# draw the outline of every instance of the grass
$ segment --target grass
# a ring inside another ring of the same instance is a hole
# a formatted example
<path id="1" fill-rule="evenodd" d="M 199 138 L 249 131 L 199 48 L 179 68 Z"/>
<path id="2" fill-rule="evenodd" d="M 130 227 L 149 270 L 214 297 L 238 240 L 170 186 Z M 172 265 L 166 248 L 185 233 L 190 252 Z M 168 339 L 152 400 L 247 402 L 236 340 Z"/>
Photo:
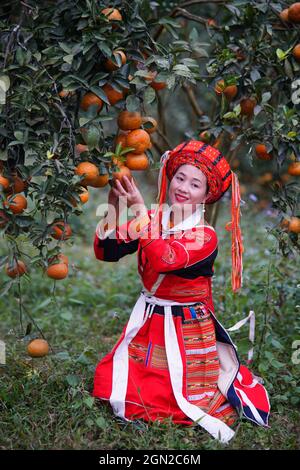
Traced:
<path id="1" fill-rule="evenodd" d="M 198 427 L 183 427 L 172 424 L 170 420 L 163 423 L 123 423 L 114 417 L 109 407 L 98 403 L 90 396 L 95 365 L 115 344 L 141 289 L 139 278 L 136 272 L 136 255 L 121 259 L 117 264 L 100 262 L 94 257 L 93 244 L 95 221 L 93 216 L 96 202 L 94 194 L 89 209 L 85 209 L 86 218 L 74 221 L 77 235 L 73 244 L 69 243 L 64 251 L 70 258 L 72 265 L 69 277 L 55 285 L 32 268 L 30 280 L 21 278 L 22 301 L 52 346 L 52 353 L 46 358 L 33 360 L 26 355 L 26 345 L 29 339 L 40 334 L 34 326 L 29 336 L 23 337 L 20 330 L 18 292 L 17 282 L 0 300 L 0 338 L 6 342 L 7 354 L 7 365 L 0 368 L 0 449 L 220 449 L 225 448 Z M 274 220 L 265 213 L 255 213 L 250 202 L 243 210 L 242 223 L 245 249 L 244 260 L 244 286 L 240 294 L 232 295 L 230 283 L 231 266 L 229 233 L 222 228 L 229 219 L 228 202 L 223 205 L 217 228 L 220 244 L 213 283 L 214 301 L 217 316 L 227 328 L 248 314 L 250 309 L 255 310 L 257 321 L 254 363 L 250 368 L 263 378 L 271 400 L 270 429 L 263 429 L 244 421 L 240 423 L 235 437 L 226 449 L 299 449 L 300 396 L 299 365 L 292 363 L 293 342 L 300 339 L 299 322 L 299 305 L 297 271 L 294 259 L 284 259 L 276 252 L 274 239 L 266 235 L 265 225 L 273 225 Z M 249 347 L 247 326 L 232 335 L 244 362 Z M 24 328 L 29 321 L 24 311 L 23 318 Z M 1 273 L 1 284 L 7 281 L 6 275 Z M 1 242 L 1 254 L 5 254 L 5 245 Z"/>

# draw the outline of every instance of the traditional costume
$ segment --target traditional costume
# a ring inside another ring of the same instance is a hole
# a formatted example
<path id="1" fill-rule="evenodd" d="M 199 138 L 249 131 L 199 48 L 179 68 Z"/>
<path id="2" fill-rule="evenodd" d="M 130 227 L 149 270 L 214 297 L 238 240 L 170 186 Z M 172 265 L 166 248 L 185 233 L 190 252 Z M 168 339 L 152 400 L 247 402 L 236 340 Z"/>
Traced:
<path id="1" fill-rule="evenodd" d="M 132 220 L 120 227 L 107 231 L 103 219 L 97 228 L 94 240 L 95 257 L 100 260 L 115 262 L 125 255 L 137 252 L 138 270 L 143 288 L 119 339 L 111 351 L 99 363 L 95 372 L 93 396 L 110 403 L 116 416 L 129 420 L 143 419 L 147 421 L 160 420 L 171 417 L 174 423 L 192 425 L 196 423 L 222 442 L 227 443 L 234 435 L 233 429 L 238 417 L 242 416 L 259 425 L 267 427 L 270 408 L 267 391 L 247 367 L 240 364 L 236 347 L 215 313 L 212 294 L 213 267 L 218 251 L 218 238 L 213 226 L 203 224 L 199 208 L 175 227 L 170 224 L 170 209 L 165 209 L 167 185 L 182 164 L 191 164 L 200 169 L 207 178 L 209 190 L 205 203 L 215 203 L 232 184 L 232 221 L 225 227 L 232 232 L 232 288 L 235 293 L 242 285 L 242 255 L 243 249 L 239 218 L 240 193 L 238 179 L 219 150 L 200 141 L 187 141 L 161 156 L 159 180 L 158 206 L 156 210 L 149 210 L 146 218 Z"/>

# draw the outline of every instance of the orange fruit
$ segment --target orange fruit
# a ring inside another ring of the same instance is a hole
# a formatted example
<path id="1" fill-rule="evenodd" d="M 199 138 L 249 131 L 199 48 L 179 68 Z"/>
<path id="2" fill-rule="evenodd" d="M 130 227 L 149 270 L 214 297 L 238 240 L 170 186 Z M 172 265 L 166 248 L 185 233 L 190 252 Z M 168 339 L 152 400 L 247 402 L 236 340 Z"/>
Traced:
<path id="1" fill-rule="evenodd" d="M 142 124 L 142 118 L 140 113 L 138 112 L 130 112 L 126 110 L 124 110 L 119 114 L 117 122 L 120 129 L 121 129 L 125 131 L 130 130 L 134 130 L 140 128 Z"/>
<path id="2" fill-rule="evenodd" d="M 120 56 L 121 60 L 121 66 L 116 65 L 111 59 L 107 59 L 104 64 L 105 69 L 108 71 L 114 71 L 118 69 L 122 66 L 127 62 L 127 58 L 125 53 L 121 50 L 117 50 L 113 51 L 113 53 L 115 56 L 116 54 Z M 116 61 L 116 59 L 114 56 L 114 60 Z"/>
<path id="3" fill-rule="evenodd" d="M 297 62 L 300 62 L 300 43 L 298 44 L 293 48 L 292 53 L 294 57 Z"/>
<path id="4" fill-rule="evenodd" d="M 199 134 L 199 137 L 203 142 L 208 143 L 210 141 L 211 135 L 207 130 L 203 131 Z"/>
<path id="5" fill-rule="evenodd" d="M 127 136 L 126 140 L 128 147 L 132 147 L 134 148 L 133 153 L 140 154 L 144 152 L 145 150 L 150 148 L 151 141 L 149 135 L 145 130 L 141 129 L 137 129 L 130 132 Z"/>
<path id="6" fill-rule="evenodd" d="M 24 262 L 20 260 L 17 260 L 17 262 L 14 260 L 12 265 L 11 266 L 8 262 L 6 265 L 6 273 L 9 277 L 13 278 L 22 276 L 27 270 L 26 266 Z"/>
<path id="7" fill-rule="evenodd" d="M 46 271 L 47 276 L 53 279 L 54 279 L 58 280 L 66 278 L 68 274 L 68 265 L 64 263 L 59 263 L 55 264 L 49 265 Z"/>
<path id="8" fill-rule="evenodd" d="M 225 88 L 225 81 L 222 79 L 218 81 L 215 86 L 214 90 L 217 95 L 221 95 L 223 92 Z"/>
<path id="9" fill-rule="evenodd" d="M 101 13 L 107 17 L 111 22 L 111 20 L 118 21 L 122 21 L 122 16 L 119 10 L 111 7 L 110 7 L 102 10 Z"/>
<path id="10" fill-rule="evenodd" d="M 135 171 L 143 170 L 147 169 L 149 166 L 149 162 L 147 157 L 145 153 L 140 154 L 128 153 L 126 156 L 126 166 L 131 170 L 137 170 Z"/>
<path id="11" fill-rule="evenodd" d="M 290 179 L 291 176 L 287 173 L 285 173 L 281 175 L 281 180 L 283 183 L 287 183 Z"/>
<path id="12" fill-rule="evenodd" d="M 79 155 L 84 152 L 87 152 L 89 150 L 87 145 L 83 144 L 76 144 L 75 149 L 76 153 Z"/>
<path id="13" fill-rule="evenodd" d="M 287 171 L 289 175 L 296 176 L 300 176 L 300 161 L 295 161 L 297 162 L 292 162 L 289 166 Z"/>
<path id="14" fill-rule="evenodd" d="M 48 355 L 49 351 L 49 345 L 47 341 L 43 339 L 34 339 L 28 344 L 27 348 L 27 352 L 29 356 L 34 357 L 42 357 Z"/>
<path id="15" fill-rule="evenodd" d="M 110 104 L 113 105 L 114 105 L 119 101 L 123 99 L 125 94 L 124 92 L 120 92 L 113 88 L 110 84 L 106 83 L 103 87 L 103 90 L 107 96 L 108 99 Z"/>
<path id="16" fill-rule="evenodd" d="M 300 233 L 300 218 L 296 217 L 291 217 L 288 227 L 289 232 Z"/>
<path id="17" fill-rule="evenodd" d="M 273 174 L 270 172 L 268 172 L 262 175 L 258 178 L 258 183 L 263 184 L 271 182 L 273 179 Z"/>
<path id="18" fill-rule="evenodd" d="M 21 194 L 15 194 L 17 195 L 10 196 L 5 202 L 5 206 L 8 206 L 11 211 L 15 214 L 19 214 L 23 212 L 27 207 L 27 199 Z"/>
<path id="19" fill-rule="evenodd" d="M 2 186 L 2 189 L 5 190 L 9 188 L 10 183 L 9 179 L 6 179 L 8 178 L 2 176 L 1 174 L 0 176 L 0 186 Z"/>
<path id="20" fill-rule="evenodd" d="M 210 26 L 217 26 L 217 24 L 215 20 L 210 18 L 211 19 L 207 19 L 207 25 Z"/>
<path id="21" fill-rule="evenodd" d="M 89 107 L 93 105 L 97 105 L 97 109 L 98 113 L 100 112 L 103 106 L 103 102 L 98 96 L 91 92 L 87 92 L 83 97 L 80 103 L 80 108 L 85 111 L 88 111 Z"/>
<path id="22" fill-rule="evenodd" d="M 3 210 L 0 210 L 0 228 L 3 228 L 7 223 L 9 219 L 8 218 Z"/>
<path id="23" fill-rule="evenodd" d="M 88 162 L 82 162 L 78 164 L 78 165 L 75 169 L 76 174 L 81 176 L 85 175 L 85 178 L 79 183 L 84 186 L 88 185 L 93 182 L 96 177 L 99 176 L 99 172 L 98 168 L 95 164 Z"/>
<path id="24" fill-rule="evenodd" d="M 101 174 L 94 179 L 89 185 L 90 186 L 96 188 L 98 188 L 103 187 L 107 185 L 109 180 L 109 176 L 108 173 L 103 173 L 105 174 Z"/>
<path id="25" fill-rule="evenodd" d="M 89 194 L 88 190 L 84 187 L 81 187 L 80 191 L 79 196 L 80 199 L 82 204 L 85 204 L 89 199 Z M 72 196 L 71 201 L 72 204 L 74 208 L 75 207 L 77 206 L 77 201 Z"/>
<path id="26" fill-rule="evenodd" d="M 288 230 L 289 224 L 289 220 L 288 220 L 284 218 L 280 223 L 281 228 L 285 229 L 283 230 Z"/>
<path id="27" fill-rule="evenodd" d="M 119 134 L 116 138 L 116 146 L 120 143 L 124 149 L 127 145 L 127 134 L 129 133 L 125 133 L 123 134 Z"/>
<path id="28" fill-rule="evenodd" d="M 254 109 L 257 103 L 255 99 L 253 98 L 245 98 L 240 101 L 241 110 L 241 114 L 250 117 L 253 115 L 254 111 Z"/>
<path id="29" fill-rule="evenodd" d="M 150 86 L 154 89 L 158 91 L 165 88 L 168 85 L 164 82 L 151 81 Z"/>
<path id="30" fill-rule="evenodd" d="M 64 89 L 63 89 L 58 93 L 61 98 L 65 98 L 70 97 L 76 94 L 75 93 L 75 92 L 70 90 Z"/>
<path id="31" fill-rule="evenodd" d="M 114 171 L 112 174 L 113 180 L 117 180 L 118 179 L 122 184 L 122 178 L 125 176 L 127 176 L 130 180 L 132 176 L 130 170 L 127 166 L 123 165 L 119 164 L 121 165 L 118 165 L 118 171 Z"/>
<path id="32" fill-rule="evenodd" d="M 70 238 L 72 234 L 72 230 L 70 225 L 62 221 L 58 221 L 52 226 L 51 231 L 51 235 L 54 239 L 61 240 L 66 240 Z"/>
<path id="33" fill-rule="evenodd" d="M 49 265 L 55 263 L 55 264 L 59 263 L 63 263 L 67 265 L 69 264 L 68 257 L 65 255 L 61 253 L 59 253 L 59 254 L 50 258 L 49 259 L 48 261 Z"/>
<path id="34" fill-rule="evenodd" d="M 274 157 L 272 155 L 267 152 L 267 147 L 263 144 L 257 144 L 255 148 L 256 154 L 259 159 L 266 160 L 270 160 Z"/>
<path id="35" fill-rule="evenodd" d="M 289 9 L 287 8 L 281 11 L 279 17 L 280 15 L 280 17 L 283 21 L 288 22 L 289 20 L 289 15 L 288 11 Z"/>
<path id="36" fill-rule="evenodd" d="M 300 23 L 300 2 L 297 2 L 293 4 L 288 8 L 288 20 L 294 23 Z"/>
<path id="37" fill-rule="evenodd" d="M 226 86 L 223 92 L 228 101 L 230 101 L 235 98 L 238 92 L 238 89 L 236 85 L 229 85 L 227 86 Z"/>
<path id="38" fill-rule="evenodd" d="M 157 121 L 153 118 L 149 116 L 147 116 L 142 118 L 142 121 L 144 129 L 148 134 L 150 134 L 154 133 L 157 129 L 158 125 Z"/>

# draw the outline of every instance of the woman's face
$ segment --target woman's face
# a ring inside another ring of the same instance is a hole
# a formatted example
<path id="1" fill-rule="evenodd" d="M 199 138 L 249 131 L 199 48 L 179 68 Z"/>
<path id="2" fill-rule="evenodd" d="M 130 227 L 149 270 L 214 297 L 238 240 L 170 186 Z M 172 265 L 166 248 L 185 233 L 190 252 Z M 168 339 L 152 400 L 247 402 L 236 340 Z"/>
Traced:
<path id="1" fill-rule="evenodd" d="M 196 205 L 205 202 L 207 190 L 207 179 L 203 172 L 198 168 L 189 164 L 184 164 L 179 167 L 172 179 L 169 186 L 168 195 L 170 205 L 183 206 L 186 204 L 193 204 L 193 211 L 196 207 Z"/>

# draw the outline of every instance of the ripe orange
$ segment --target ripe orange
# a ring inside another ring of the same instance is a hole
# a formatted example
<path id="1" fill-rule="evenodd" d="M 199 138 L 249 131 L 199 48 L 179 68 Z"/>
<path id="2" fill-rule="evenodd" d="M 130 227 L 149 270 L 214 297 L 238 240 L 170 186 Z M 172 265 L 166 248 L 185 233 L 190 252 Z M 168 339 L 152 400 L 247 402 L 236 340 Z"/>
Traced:
<path id="1" fill-rule="evenodd" d="M 125 134 L 119 134 L 116 138 L 116 146 L 120 143 L 124 149 L 127 145 L 127 137 L 128 133 L 123 133 Z"/>
<path id="2" fill-rule="evenodd" d="M 78 164 L 78 165 L 75 169 L 76 174 L 81 176 L 85 175 L 85 177 L 80 183 L 81 185 L 86 186 L 93 182 L 94 179 L 98 176 L 99 176 L 99 172 L 98 168 L 95 164 L 88 162 L 82 162 Z"/>
<path id="3" fill-rule="evenodd" d="M 152 81 L 150 84 L 150 86 L 154 89 L 158 91 L 165 88 L 168 85 L 164 82 Z"/>
<path id="4" fill-rule="evenodd" d="M 11 188 L 10 186 L 9 191 L 11 193 L 20 193 L 24 191 L 28 186 L 28 181 L 23 181 L 19 176 L 15 175 L 12 178 Z"/>
<path id="5" fill-rule="evenodd" d="M 280 15 L 280 17 L 283 21 L 288 22 L 289 20 L 288 8 L 285 9 L 281 11 L 279 17 Z"/>
<path id="6" fill-rule="evenodd" d="M 34 357 L 42 357 L 48 355 L 49 351 L 49 346 L 47 341 L 43 339 L 34 339 L 28 344 L 27 348 L 27 352 L 29 356 Z"/>
<path id="7" fill-rule="evenodd" d="M 130 180 L 132 176 L 130 170 L 127 166 L 120 164 L 116 166 L 118 166 L 118 171 L 116 171 L 112 172 L 113 181 L 118 179 L 122 184 L 122 178 L 125 176 L 127 176 Z"/>
<path id="8" fill-rule="evenodd" d="M 294 57 L 297 62 L 300 62 L 300 43 L 298 44 L 293 48 L 292 53 Z"/>
<path id="9" fill-rule="evenodd" d="M 103 173 L 105 174 L 101 174 L 94 179 L 89 185 L 90 186 L 96 188 L 103 187 L 107 185 L 109 180 L 109 176 L 108 173 Z"/>
<path id="10" fill-rule="evenodd" d="M 144 152 L 145 150 L 150 148 L 151 141 L 149 135 L 145 130 L 141 129 L 137 129 L 130 132 L 127 136 L 126 140 L 128 147 L 133 147 L 135 150 L 131 152 L 134 152 L 132 153 L 140 154 Z"/>
<path id="11" fill-rule="evenodd" d="M 300 176 L 300 161 L 295 161 L 297 162 L 292 162 L 289 166 L 287 171 L 289 175 L 296 176 Z"/>
<path id="12" fill-rule="evenodd" d="M 58 221 L 52 226 L 51 231 L 51 235 L 54 239 L 61 240 L 66 240 L 70 238 L 72 234 L 72 230 L 70 225 L 62 221 Z"/>
<path id="13" fill-rule="evenodd" d="M 15 214 L 19 214 L 23 212 L 27 207 L 27 199 L 21 194 L 18 194 L 11 196 L 4 202 L 5 206 L 8 206 L 11 211 Z"/>
<path id="14" fill-rule="evenodd" d="M 59 263 L 55 264 L 49 265 L 46 271 L 47 276 L 54 279 L 58 280 L 63 279 L 68 276 L 68 265 L 64 263 Z"/>
<path id="15" fill-rule="evenodd" d="M 219 80 L 216 84 L 214 89 L 216 94 L 219 95 L 221 95 L 223 92 L 225 88 L 225 82 L 222 78 L 221 80 Z"/>
<path id="16" fill-rule="evenodd" d="M 103 90 L 107 96 L 108 99 L 110 104 L 113 105 L 114 105 L 119 101 L 123 99 L 125 95 L 125 92 L 120 92 L 113 88 L 110 84 L 106 83 L 103 87 Z"/>
<path id="17" fill-rule="evenodd" d="M 125 53 L 121 50 L 116 50 L 112 53 L 115 55 L 119 55 L 121 59 L 121 66 L 116 65 L 111 59 L 107 59 L 105 63 L 104 64 L 105 69 L 108 71 L 114 71 L 118 69 L 127 62 L 127 58 Z M 116 61 L 116 59 L 114 56 L 114 60 Z"/>
<path id="18" fill-rule="evenodd" d="M 64 89 L 63 89 L 58 93 L 61 98 L 65 98 L 70 97 L 76 94 L 75 93 L 75 92 L 70 90 Z"/>
<path id="19" fill-rule="evenodd" d="M 67 265 L 69 264 L 68 257 L 65 255 L 61 253 L 59 253 L 59 254 L 50 258 L 49 258 L 48 262 L 49 266 L 51 264 L 63 263 Z"/>
<path id="20" fill-rule="evenodd" d="M 2 186 L 3 190 L 9 189 L 8 188 L 10 184 L 9 179 L 6 179 L 8 178 L 2 176 L 1 174 L 0 177 L 0 186 Z"/>
<path id="21" fill-rule="evenodd" d="M 259 177 L 257 181 L 259 182 L 257 183 L 263 184 L 268 183 L 272 181 L 273 181 L 273 174 L 270 172 L 268 172 L 264 174 Z"/>
<path id="22" fill-rule="evenodd" d="M 228 101 L 230 101 L 235 98 L 238 92 L 238 89 L 236 85 L 229 85 L 227 86 L 226 86 L 223 92 Z"/>
<path id="23" fill-rule="evenodd" d="M 300 233 L 300 218 L 296 217 L 291 217 L 288 228 L 289 232 Z"/>
<path id="24" fill-rule="evenodd" d="M 83 144 L 76 144 L 75 148 L 75 152 L 79 155 L 84 152 L 87 152 L 89 150 L 87 145 Z"/>
<path id="25" fill-rule="evenodd" d="M 207 25 L 210 26 L 217 26 L 217 24 L 215 20 L 210 18 L 210 19 L 207 20 Z"/>
<path id="26" fill-rule="evenodd" d="M 122 16 L 119 10 L 111 7 L 110 7 L 102 10 L 101 13 L 105 15 L 111 22 L 111 20 L 118 21 L 122 21 Z"/>
<path id="27" fill-rule="evenodd" d="M 87 92 L 83 97 L 80 104 L 81 109 L 85 111 L 88 111 L 89 107 L 93 105 L 97 105 L 97 109 L 98 113 L 100 112 L 103 106 L 103 102 L 98 96 L 91 92 Z"/>
<path id="28" fill-rule="evenodd" d="M 143 170 L 147 169 L 149 166 L 149 162 L 147 157 L 145 153 L 140 154 L 128 153 L 126 156 L 126 166 L 131 170 L 137 170 L 135 171 Z"/>
<path id="29" fill-rule="evenodd" d="M 6 265 L 6 273 L 9 277 L 13 278 L 22 276 L 26 271 L 27 273 L 27 268 L 24 262 L 20 260 L 16 260 L 18 261 L 13 260 L 13 264 L 11 266 L 8 262 Z"/>
<path id="30" fill-rule="evenodd" d="M 245 98 L 240 101 L 241 110 L 241 114 L 250 117 L 253 115 L 254 111 L 254 109 L 257 103 L 255 99 L 253 98 Z"/>
<path id="31" fill-rule="evenodd" d="M 120 129 L 121 129 L 125 131 L 130 130 L 134 130 L 140 128 L 142 124 L 142 118 L 140 113 L 138 112 L 130 112 L 126 110 L 124 110 L 119 114 L 117 122 Z"/>
<path id="32" fill-rule="evenodd" d="M 142 118 L 142 121 L 144 129 L 148 134 L 150 134 L 154 133 L 157 129 L 158 125 L 157 121 L 153 118 L 149 116 L 147 116 Z"/>
<path id="33" fill-rule="evenodd" d="M 202 131 L 199 135 L 200 140 L 206 143 L 209 143 L 211 136 L 211 134 L 206 130 L 204 131 Z"/>
<path id="34" fill-rule="evenodd" d="M 300 23 L 300 2 L 296 2 L 289 7 L 288 12 L 288 20 L 294 23 Z"/>
<path id="35" fill-rule="evenodd" d="M 266 160 L 270 160 L 274 157 L 272 155 L 268 153 L 267 148 L 264 144 L 257 144 L 255 148 L 256 154 L 259 159 Z"/>
<path id="36" fill-rule="evenodd" d="M 88 190 L 84 187 L 81 187 L 80 191 L 79 196 L 80 199 L 82 204 L 85 204 L 89 199 L 89 194 Z M 75 207 L 77 206 L 77 201 L 72 196 L 71 201 L 72 204 L 74 208 Z"/>

